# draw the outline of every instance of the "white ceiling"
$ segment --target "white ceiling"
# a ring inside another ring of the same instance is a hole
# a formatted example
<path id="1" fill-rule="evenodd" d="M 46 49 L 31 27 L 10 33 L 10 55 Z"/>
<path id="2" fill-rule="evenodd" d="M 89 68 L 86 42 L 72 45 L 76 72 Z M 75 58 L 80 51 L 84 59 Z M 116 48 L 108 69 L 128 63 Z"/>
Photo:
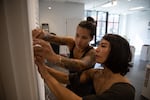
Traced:
<path id="1" fill-rule="evenodd" d="M 62 2 L 77 3 L 84 3 L 85 5 L 85 9 L 87 10 L 91 10 L 104 11 L 108 11 L 113 13 L 126 14 L 130 13 L 137 12 L 137 11 L 130 11 L 128 10 L 129 8 L 138 7 L 144 7 L 143 9 L 139 10 L 138 11 L 150 11 L 150 0 L 117 0 L 117 5 L 113 7 L 106 8 L 102 8 L 101 5 L 102 5 L 112 0 L 49 0 L 47 1 L 52 1 L 56 2 L 54 1 L 59 2 L 57 1 Z"/>

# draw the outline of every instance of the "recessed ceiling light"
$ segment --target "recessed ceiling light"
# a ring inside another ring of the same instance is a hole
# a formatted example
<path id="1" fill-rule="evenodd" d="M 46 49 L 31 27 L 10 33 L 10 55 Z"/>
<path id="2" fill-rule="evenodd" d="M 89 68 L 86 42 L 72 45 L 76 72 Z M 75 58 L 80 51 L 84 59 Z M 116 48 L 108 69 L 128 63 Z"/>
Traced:
<path id="1" fill-rule="evenodd" d="M 51 10 L 53 8 L 49 6 L 48 9 Z"/>

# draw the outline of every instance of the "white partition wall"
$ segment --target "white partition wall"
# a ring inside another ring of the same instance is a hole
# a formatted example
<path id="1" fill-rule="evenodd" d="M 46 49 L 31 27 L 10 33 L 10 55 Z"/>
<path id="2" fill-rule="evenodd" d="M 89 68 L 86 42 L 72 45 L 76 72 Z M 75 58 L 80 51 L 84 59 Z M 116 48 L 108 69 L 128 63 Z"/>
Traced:
<path id="1" fill-rule="evenodd" d="M 39 92 L 38 91 L 38 85 L 36 71 L 34 66 L 33 53 L 32 44 L 31 29 L 35 28 L 38 23 L 35 17 L 37 13 L 34 13 L 36 9 L 35 6 L 38 5 L 38 0 L 0 0 L 0 10 L 1 14 L 0 19 L 1 19 L 0 30 L 0 46 L 1 44 L 0 51 L 0 100 L 40 100 L 41 97 Z M 38 8 L 37 11 L 38 13 Z"/>
<path id="2" fill-rule="evenodd" d="M 39 0 L 28 0 L 28 16 L 29 20 L 28 18 L 29 22 L 28 20 L 29 24 L 29 29 L 31 33 L 31 30 L 37 27 L 40 27 L 39 22 Z M 45 100 L 45 93 L 44 82 L 39 73 L 38 72 L 37 68 L 36 67 L 38 66 L 34 65 L 33 65 L 35 69 L 34 70 L 35 72 L 36 70 L 35 75 L 34 77 L 36 78 L 37 85 L 38 97 L 39 100 Z M 32 44 L 32 41 L 31 42 Z"/>

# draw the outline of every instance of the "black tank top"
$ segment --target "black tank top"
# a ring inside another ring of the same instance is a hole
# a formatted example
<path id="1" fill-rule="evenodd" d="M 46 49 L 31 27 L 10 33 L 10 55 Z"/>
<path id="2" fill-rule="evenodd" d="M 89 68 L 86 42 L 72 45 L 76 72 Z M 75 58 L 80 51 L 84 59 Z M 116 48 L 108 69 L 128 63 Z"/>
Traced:
<path id="1" fill-rule="evenodd" d="M 85 52 L 84 53 L 81 57 L 81 58 L 84 57 L 89 50 L 93 49 L 93 47 L 89 46 L 85 49 Z M 70 52 L 70 54 L 69 58 L 74 58 L 73 53 L 73 51 L 75 47 L 75 44 Z"/>
<path id="2" fill-rule="evenodd" d="M 92 48 L 93 50 L 93 47 L 92 46 L 88 46 L 85 50 L 85 51 L 81 57 L 80 59 L 84 57 Z M 73 51 L 75 47 L 75 44 L 70 52 L 70 54 L 69 58 L 74 58 L 74 56 L 72 55 L 74 55 L 73 52 Z M 93 66 L 86 68 L 78 72 L 81 73 L 82 73 L 82 71 L 92 68 L 94 68 L 94 64 Z M 69 70 L 70 73 L 73 73 L 77 71 L 71 71 Z"/>
<path id="3" fill-rule="evenodd" d="M 70 84 L 66 86 L 66 87 L 75 93 L 79 96 L 83 97 L 84 96 L 90 95 L 91 94 L 95 94 L 95 91 L 92 80 L 86 83 L 80 83 L 80 76 L 82 73 L 82 72 L 91 68 L 94 68 L 94 64 L 93 66 L 86 68 L 80 71 L 68 71 L 70 72 L 69 77 Z M 88 46 L 85 51 L 83 55 L 82 55 L 80 59 L 84 57 L 88 52 L 90 50 L 94 48 L 90 46 Z M 73 55 L 73 50 L 75 46 L 75 44 L 73 48 L 70 52 L 70 57 L 68 58 L 74 58 Z"/>

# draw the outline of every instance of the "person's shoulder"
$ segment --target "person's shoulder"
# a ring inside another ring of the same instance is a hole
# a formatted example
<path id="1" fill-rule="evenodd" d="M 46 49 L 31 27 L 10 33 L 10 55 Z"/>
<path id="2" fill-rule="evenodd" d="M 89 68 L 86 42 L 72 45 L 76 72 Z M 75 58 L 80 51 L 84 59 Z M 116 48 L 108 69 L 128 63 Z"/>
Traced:
<path id="1" fill-rule="evenodd" d="M 135 89 L 134 86 L 129 83 L 125 83 L 125 82 L 119 82 L 112 85 L 112 87 L 110 88 L 110 91 L 114 91 L 115 94 L 117 94 L 118 96 L 126 98 L 126 100 L 134 100 L 130 98 L 134 98 L 135 95 Z M 127 99 L 128 98 L 128 99 Z"/>
<path id="2" fill-rule="evenodd" d="M 112 87 L 101 94 L 99 95 L 91 95 L 83 97 L 83 100 L 105 100 L 103 99 L 107 100 L 110 100 L 110 98 L 115 98 L 115 100 L 134 100 L 135 94 L 135 90 L 133 86 L 131 84 L 127 83 L 119 82 L 120 83 L 116 83 L 112 85 Z"/>
<path id="3" fill-rule="evenodd" d="M 89 46 L 89 52 L 91 52 L 95 53 L 95 49 L 91 46 Z"/>
<path id="4" fill-rule="evenodd" d="M 112 88 L 114 88 L 118 87 L 123 89 L 127 89 L 128 91 L 128 89 L 135 90 L 134 86 L 132 84 L 124 82 L 117 82 L 119 83 L 114 83 L 112 86 Z"/>
<path id="5" fill-rule="evenodd" d="M 94 49 L 91 49 L 85 54 L 86 56 L 91 55 L 95 56 L 95 52 L 96 53 Z"/>

